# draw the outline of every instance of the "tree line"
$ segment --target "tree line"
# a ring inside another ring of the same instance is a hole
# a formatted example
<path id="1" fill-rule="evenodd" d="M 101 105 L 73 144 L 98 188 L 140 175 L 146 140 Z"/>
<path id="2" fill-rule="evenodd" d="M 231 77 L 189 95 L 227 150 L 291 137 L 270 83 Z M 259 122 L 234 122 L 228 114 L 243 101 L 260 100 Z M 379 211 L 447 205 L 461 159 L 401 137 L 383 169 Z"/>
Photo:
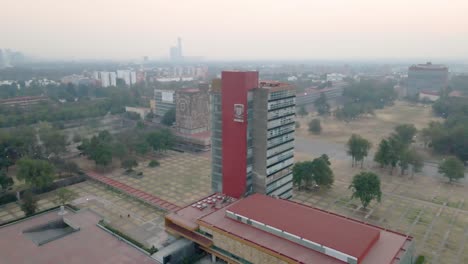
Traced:
<path id="1" fill-rule="evenodd" d="M 433 110 L 435 114 L 444 118 L 444 122 L 432 122 L 420 132 L 425 145 L 433 149 L 437 153 L 445 155 L 452 155 L 456 157 L 466 164 L 468 161 L 468 98 L 442 97 L 433 104 Z"/>
<path id="2" fill-rule="evenodd" d="M 343 95 L 345 99 L 344 105 L 336 110 L 335 113 L 336 118 L 346 121 L 350 121 L 364 114 L 373 114 L 374 110 L 383 108 L 388 105 L 391 105 L 397 97 L 397 95 L 393 88 L 395 83 L 391 81 L 382 81 L 361 79 L 360 81 L 354 81 L 344 88 Z"/>

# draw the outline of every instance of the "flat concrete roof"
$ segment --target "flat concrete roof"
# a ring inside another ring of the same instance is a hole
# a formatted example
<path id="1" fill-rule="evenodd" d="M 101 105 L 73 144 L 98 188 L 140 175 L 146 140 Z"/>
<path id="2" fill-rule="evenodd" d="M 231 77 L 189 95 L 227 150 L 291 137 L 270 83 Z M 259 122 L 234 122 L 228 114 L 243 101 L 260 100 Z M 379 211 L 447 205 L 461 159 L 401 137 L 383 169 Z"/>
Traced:
<path id="1" fill-rule="evenodd" d="M 38 246 L 23 233 L 23 230 L 55 220 L 59 219 L 58 210 L 32 217 L 23 221 L 2 227 L 0 227 L 0 263 L 29 263 L 40 264 L 63 263 L 71 264 L 94 263 L 106 264 L 155 263 L 155 260 L 103 230 L 96 225 L 101 219 L 98 215 L 89 210 L 82 210 L 76 213 L 68 211 L 65 218 L 80 228 L 80 230 L 40 246 Z"/>

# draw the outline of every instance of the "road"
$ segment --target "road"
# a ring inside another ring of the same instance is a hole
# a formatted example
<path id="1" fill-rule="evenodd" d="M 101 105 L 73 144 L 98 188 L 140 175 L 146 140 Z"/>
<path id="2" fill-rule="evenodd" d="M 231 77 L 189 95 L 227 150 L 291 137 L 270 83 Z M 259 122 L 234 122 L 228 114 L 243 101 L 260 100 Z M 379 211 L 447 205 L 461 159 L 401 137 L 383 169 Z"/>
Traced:
<path id="1" fill-rule="evenodd" d="M 317 157 L 323 154 L 327 154 L 331 159 L 339 160 L 348 161 L 350 162 L 350 158 L 347 154 L 346 147 L 344 144 L 340 144 L 322 139 L 308 138 L 296 136 L 296 140 L 295 151 L 307 154 L 312 156 Z M 438 172 L 438 164 L 433 163 L 425 162 L 421 174 L 432 177 L 441 178 L 443 177 Z M 465 173 L 465 178 L 459 182 L 468 183 L 468 175 Z M 369 157 L 373 157 L 374 153 L 371 151 Z"/>

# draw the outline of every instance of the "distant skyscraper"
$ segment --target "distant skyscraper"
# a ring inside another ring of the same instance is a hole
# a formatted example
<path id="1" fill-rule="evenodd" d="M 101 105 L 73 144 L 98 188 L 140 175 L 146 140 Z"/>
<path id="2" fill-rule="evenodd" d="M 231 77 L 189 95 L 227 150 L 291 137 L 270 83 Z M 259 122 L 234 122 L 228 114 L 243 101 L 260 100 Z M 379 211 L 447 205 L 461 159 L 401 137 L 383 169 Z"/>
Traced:
<path id="1" fill-rule="evenodd" d="M 236 198 L 252 192 L 262 193 L 287 199 L 292 196 L 292 167 L 294 163 L 295 102 L 295 92 L 292 86 L 277 82 L 258 82 L 258 72 L 227 72 L 222 72 L 221 85 L 213 83 L 212 96 L 212 191 L 224 193 Z"/>
<path id="2" fill-rule="evenodd" d="M 4 54 L 2 49 L 0 49 L 0 69 L 4 67 L 5 67 L 4 58 Z"/>
<path id="3" fill-rule="evenodd" d="M 170 59 L 173 61 L 179 61 L 183 60 L 182 45 L 181 39 L 180 36 L 177 40 L 177 46 L 172 46 L 170 49 Z"/>

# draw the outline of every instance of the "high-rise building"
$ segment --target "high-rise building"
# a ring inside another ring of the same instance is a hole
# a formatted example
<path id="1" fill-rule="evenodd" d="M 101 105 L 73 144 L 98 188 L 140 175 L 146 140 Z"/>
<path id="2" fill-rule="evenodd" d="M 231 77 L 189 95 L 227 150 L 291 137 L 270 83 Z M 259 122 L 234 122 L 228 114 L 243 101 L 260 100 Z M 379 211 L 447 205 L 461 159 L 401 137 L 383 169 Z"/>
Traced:
<path id="1" fill-rule="evenodd" d="M 110 76 L 109 72 L 100 72 L 100 76 L 101 84 L 102 87 L 109 87 L 111 85 L 110 80 Z"/>
<path id="2" fill-rule="evenodd" d="M 252 132 L 253 144 L 253 188 L 255 192 L 288 199 L 292 196 L 292 167 L 294 163 L 294 144 L 295 122 L 295 90 L 293 86 L 288 84 L 278 82 L 266 81 L 261 81 L 258 88 L 254 89 L 253 112 L 253 128 Z"/>
<path id="3" fill-rule="evenodd" d="M 117 78 L 122 79 L 127 86 L 131 86 L 137 82 L 136 73 L 136 72 L 128 70 L 117 70 Z"/>
<path id="4" fill-rule="evenodd" d="M 295 101 L 295 92 L 292 86 L 277 82 L 259 82 L 258 72 L 223 71 L 220 85 L 213 84 L 212 91 L 212 191 L 223 193 L 236 198 L 252 192 L 263 193 L 284 198 L 290 198 L 292 194 L 292 168 L 294 161 Z"/>
<path id="5" fill-rule="evenodd" d="M 110 80 L 110 85 L 116 87 L 117 85 L 117 76 L 115 72 L 110 72 L 109 76 Z"/>
<path id="6" fill-rule="evenodd" d="M 439 92 L 442 90 L 446 89 L 448 85 L 449 75 L 448 67 L 444 65 L 437 64 L 433 64 L 429 62 L 425 64 L 419 64 L 410 66 L 408 71 L 407 88 L 407 96 L 414 96 L 418 95 L 421 91 L 430 92 Z"/>

